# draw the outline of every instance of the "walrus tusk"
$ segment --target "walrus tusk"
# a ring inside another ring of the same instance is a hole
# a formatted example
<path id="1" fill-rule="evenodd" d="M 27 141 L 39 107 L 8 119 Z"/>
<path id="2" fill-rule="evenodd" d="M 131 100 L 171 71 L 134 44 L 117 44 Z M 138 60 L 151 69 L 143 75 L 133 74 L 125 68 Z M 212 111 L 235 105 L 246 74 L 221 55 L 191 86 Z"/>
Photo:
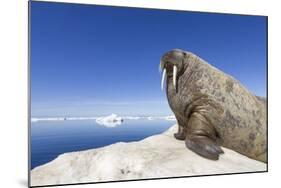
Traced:
<path id="1" fill-rule="evenodd" d="M 161 89 L 163 92 L 165 78 L 166 76 L 166 69 L 163 70 L 163 71 L 161 85 Z"/>
<path id="2" fill-rule="evenodd" d="M 173 84 L 176 89 L 176 84 L 177 72 L 177 68 L 174 64 L 173 69 Z"/>

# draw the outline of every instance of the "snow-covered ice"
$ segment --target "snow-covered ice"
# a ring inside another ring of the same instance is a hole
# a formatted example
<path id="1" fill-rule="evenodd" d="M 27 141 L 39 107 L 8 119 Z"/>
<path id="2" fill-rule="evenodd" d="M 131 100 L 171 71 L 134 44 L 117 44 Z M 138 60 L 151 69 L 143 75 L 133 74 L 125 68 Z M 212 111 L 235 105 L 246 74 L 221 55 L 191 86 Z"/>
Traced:
<path id="1" fill-rule="evenodd" d="M 209 160 L 199 156 L 186 148 L 184 142 L 175 139 L 173 135 L 177 130 L 177 125 L 173 125 L 169 130 L 161 134 L 152 136 L 137 142 L 131 142 L 127 143 L 121 142 L 100 148 L 76 152 L 67 153 L 60 155 L 54 160 L 44 165 L 34 168 L 31 172 L 31 185 L 35 186 L 40 185 L 68 184 L 75 183 L 81 183 L 105 181 L 127 180 L 140 179 L 186 176 L 213 174 L 236 173 L 244 172 L 265 171 L 268 166 L 264 163 L 251 159 L 227 148 L 223 148 L 225 153 L 221 155 L 218 161 Z"/>

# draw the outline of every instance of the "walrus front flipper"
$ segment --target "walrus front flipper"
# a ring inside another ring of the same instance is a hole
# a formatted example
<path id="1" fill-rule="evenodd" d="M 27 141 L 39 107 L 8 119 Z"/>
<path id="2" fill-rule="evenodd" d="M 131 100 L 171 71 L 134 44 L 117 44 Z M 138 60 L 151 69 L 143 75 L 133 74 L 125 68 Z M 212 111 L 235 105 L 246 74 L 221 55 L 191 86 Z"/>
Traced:
<path id="1" fill-rule="evenodd" d="M 192 114 L 188 122 L 188 128 L 187 135 L 185 141 L 186 147 L 203 157 L 214 160 L 218 160 L 220 154 L 224 153 L 220 146 L 216 144 L 216 133 L 213 127 L 214 126 L 209 125 L 207 121 L 204 121 L 204 119 L 200 114 L 196 113 Z"/>
<path id="2" fill-rule="evenodd" d="M 185 141 L 185 143 L 188 148 L 193 151 L 199 155 L 212 160 L 218 160 L 219 156 L 219 154 L 223 153 L 223 150 L 210 139 L 207 137 L 197 137 L 191 138 L 191 139 L 187 137 Z"/>

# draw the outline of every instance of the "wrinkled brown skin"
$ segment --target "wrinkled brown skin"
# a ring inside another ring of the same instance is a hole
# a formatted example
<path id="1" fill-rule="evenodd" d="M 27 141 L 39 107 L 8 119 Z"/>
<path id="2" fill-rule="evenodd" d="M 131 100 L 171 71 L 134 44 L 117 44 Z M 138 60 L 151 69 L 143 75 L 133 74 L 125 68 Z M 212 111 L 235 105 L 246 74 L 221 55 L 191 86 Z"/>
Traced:
<path id="1" fill-rule="evenodd" d="M 263 162 L 267 162 L 266 123 L 266 99 L 258 97 L 252 94 L 241 84 L 235 79 L 212 66 L 207 63 L 194 54 L 179 49 L 175 49 L 165 53 L 161 59 L 161 69 L 166 68 L 167 72 L 166 91 L 169 104 L 176 117 L 179 127 L 178 132 L 173 135 L 180 140 L 185 140 L 186 147 L 198 154 L 206 158 L 218 161 L 219 155 L 223 153 L 221 146 L 234 150 L 253 159 L 258 160 Z M 178 69 L 177 79 L 177 88 L 174 87 L 172 79 L 173 71 L 173 65 L 176 65 Z"/>

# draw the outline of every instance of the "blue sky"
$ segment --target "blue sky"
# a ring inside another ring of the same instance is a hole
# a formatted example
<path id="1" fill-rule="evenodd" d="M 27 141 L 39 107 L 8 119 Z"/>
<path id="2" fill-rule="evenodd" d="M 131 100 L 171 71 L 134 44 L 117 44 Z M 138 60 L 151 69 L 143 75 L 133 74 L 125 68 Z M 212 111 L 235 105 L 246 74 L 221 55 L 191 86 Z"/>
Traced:
<path id="1" fill-rule="evenodd" d="M 161 76 L 158 71 L 159 61 L 163 53 L 174 48 L 180 48 L 195 53 L 211 64 L 236 78 L 251 91 L 256 94 L 262 96 L 266 96 L 266 18 L 259 16 L 247 16 L 170 11 L 160 10 L 110 7 L 60 3 L 32 2 L 31 7 L 31 98 L 32 116 L 58 116 L 62 115 L 75 116 L 103 115 L 113 113 L 135 115 L 162 115 L 171 113 L 166 98 L 165 93 L 160 90 L 160 82 Z"/>

